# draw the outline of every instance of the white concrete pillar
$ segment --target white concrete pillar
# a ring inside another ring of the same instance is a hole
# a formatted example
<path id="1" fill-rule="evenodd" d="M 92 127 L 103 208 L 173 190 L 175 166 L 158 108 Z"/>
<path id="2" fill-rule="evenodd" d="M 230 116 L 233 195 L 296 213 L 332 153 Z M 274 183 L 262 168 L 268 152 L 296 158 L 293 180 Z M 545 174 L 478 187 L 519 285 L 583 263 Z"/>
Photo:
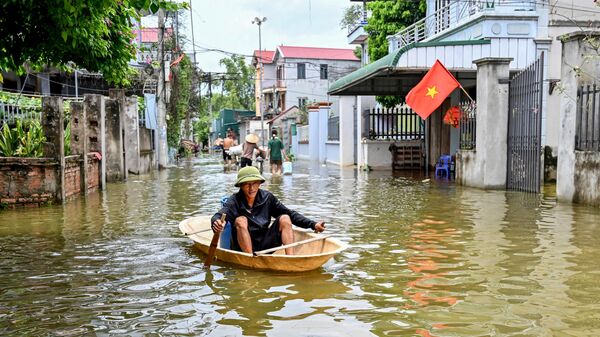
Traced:
<path id="1" fill-rule="evenodd" d="M 354 151 L 354 146 L 356 145 L 356 141 L 354 138 L 354 132 L 356 127 L 355 122 L 355 116 L 354 112 L 356 96 L 341 96 L 339 103 L 339 152 L 339 165 L 343 167 L 355 164 Z"/>
<path id="2" fill-rule="evenodd" d="M 309 160 L 319 160 L 319 143 L 320 139 L 319 132 L 319 109 L 318 105 L 308 106 L 308 112 L 309 134 Z"/>
<path id="3" fill-rule="evenodd" d="M 482 179 L 482 188 L 497 189 L 506 189 L 507 155 L 509 80 L 509 65 L 513 58 L 503 58 L 487 57 L 473 61 L 477 66 L 477 115 L 476 146 L 477 160 L 481 169 Z"/>
<path id="4" fill-rule="evenodd" d="M 330 105 L 320 105 L 319 110 L 319 117 L 318 115 L 319 121 L 318 123 L 319 127 L 319 144 L 318 142 L 319 150 L 319 154 L 318 158 L 320 163 L 325 163 L 327 159 L 326 143 L 328 139 L 327 140 L 328 132 L 328 121 L 330 109 Z"/>

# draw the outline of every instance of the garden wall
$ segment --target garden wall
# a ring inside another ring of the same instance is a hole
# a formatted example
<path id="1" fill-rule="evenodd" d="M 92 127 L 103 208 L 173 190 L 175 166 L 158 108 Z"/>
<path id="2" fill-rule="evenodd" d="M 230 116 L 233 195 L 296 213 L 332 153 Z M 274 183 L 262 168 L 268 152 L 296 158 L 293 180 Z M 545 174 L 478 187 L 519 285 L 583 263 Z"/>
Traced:
<path id="1" fill-rule="evenodd" d="M 27 207 L 37 207 L 45 204 L 60 203 L 61 186 L 60 181 L 60 166 L 58 161 L 51 158 L 30 158 L 0 157 L 0 207 L 4 208 Z M 72 198 L 81 193 L 81 161 L 79 156 L 70 156 L 65 158 L 65 181 L 64 185 L 66 198 Z M 99 185 L 99 162 L 94 155 L 88 155 L 88 192 L 98 189 Z"/>

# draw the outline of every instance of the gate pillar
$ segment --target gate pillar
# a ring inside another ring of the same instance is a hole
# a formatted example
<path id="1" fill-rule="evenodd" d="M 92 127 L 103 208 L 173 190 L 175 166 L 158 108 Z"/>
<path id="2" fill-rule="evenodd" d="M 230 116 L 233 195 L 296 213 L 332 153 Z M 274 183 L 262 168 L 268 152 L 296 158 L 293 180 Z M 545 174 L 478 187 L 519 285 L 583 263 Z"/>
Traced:
<path id="1" fill-rule="evenodd" d="M 507 151 L 508 111 L 509 97 L 509 65 L 513 58 L 503 58 L 487 57 L 473 61 L 477 67 L 477 108 L 476 121 L 477 125 L 476 134 L 476 148 L 475 165 L 471 166 L 476 172 L 464 172 L 466 177 L 470 177 L 472 181 L 462 181 L 467 185 L 488 189 L 506 189 Z"/>

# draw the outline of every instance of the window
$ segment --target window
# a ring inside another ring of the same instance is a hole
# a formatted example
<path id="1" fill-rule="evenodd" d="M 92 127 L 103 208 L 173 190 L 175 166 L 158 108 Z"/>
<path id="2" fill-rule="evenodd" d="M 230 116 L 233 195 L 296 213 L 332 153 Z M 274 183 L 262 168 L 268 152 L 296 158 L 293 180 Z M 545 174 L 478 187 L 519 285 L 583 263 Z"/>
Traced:
<path id="1" fill-rule="evenodd" d="M 302 108 L 307 105 L 306 104 L 308 100 L 308 98 L 306 97 L 298 97 L 298 107 L 301 108 Z"/>
<path id="2" fill-rule="evenodd" d="M 297 66 L 297 78 L 300 79 L 306 79 L 306 68 L 304 63 L 298 63 Z"/>
<path id="3" fill-rule="evenodd" d="M 320 67 L 320 79 L 328 79 L 328 65 L 326 64 L 321 64 Z"/>
<path id="4" fill-rule="evenodd" d="M 284 71 L 283 66 L 278 66 L 276 70 L 276 76 L 277 80 L 283 80 L 284 78 Z"/>

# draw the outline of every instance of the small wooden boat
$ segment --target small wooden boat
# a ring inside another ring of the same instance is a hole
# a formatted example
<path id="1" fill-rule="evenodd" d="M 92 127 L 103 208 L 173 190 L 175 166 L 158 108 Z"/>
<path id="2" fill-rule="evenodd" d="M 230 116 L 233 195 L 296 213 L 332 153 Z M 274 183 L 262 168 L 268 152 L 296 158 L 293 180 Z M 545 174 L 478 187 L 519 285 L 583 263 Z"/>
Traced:
<path id="1" fill-rule="evenodd" d="M 255 269 L 291 272 L 299 272 L 317 269 L 339 252 L 347 248 L 346 244 L 336 239 L 319 234 L 299 230 L 294 228 L 295 243 L 289 246 L 294 246 L 294 255 L 285 255 L 285 249 L 279 247 L 274 249 L 272 254 L 267 254 L 270 250 L 261 251 L 266 254 L 257 253 L 257 255 L 221 248 L 219 243 L 216 253 L 217 260 L 235 264 Z M 194 241 L 196 247 L 207 255 L 213 234 L 209 216 L 199 216 L 182 220 L 179 225 L 180 230 Z"/>

